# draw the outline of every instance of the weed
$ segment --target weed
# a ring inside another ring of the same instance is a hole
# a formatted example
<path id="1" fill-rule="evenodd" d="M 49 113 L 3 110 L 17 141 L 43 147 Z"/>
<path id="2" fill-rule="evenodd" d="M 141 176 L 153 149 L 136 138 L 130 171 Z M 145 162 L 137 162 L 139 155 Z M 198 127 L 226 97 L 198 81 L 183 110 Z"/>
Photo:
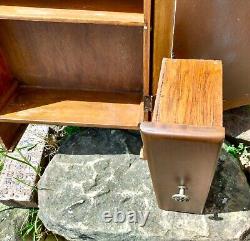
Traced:
<path id="1" fill-rule="evenodd" d="M 0 159 L 0 175 L 4 167 L 4 163 L 3 160 Z"/>
<path id="2" fill-rule="evenodd" d="M 228 145 L 224 144 L 224 147 L 227 152 L 236 158 L 238 158 L 240 160 L 241 164 L 244 168 L 246 168 L 250 167 L 250 155 L 249 151 L 248 151 L 250 147 L 248 146 L 246 146 L 242 143 L 240 143 L 237 148 L 233 145 Z"/>
<path id="3" fill-rule="evenodd" d="M 82 129 L 79 127 L 72 126 L 68 126 L 63 129 L 63 130 L 66 136 L 70 136 L 80 131 Z"/>
<path id="4" fill-rule="evenodd" d="M 22 152 L 23 148 L 24 149 L 30 150 L 35 147 L 34 146 L 30 146 L 26 147 L 18 148 L 15 149 L 18 156 L 16 154 L 15 156 L 9 153 L 6 149 L 2 148 L 0 148 L 0 158 L 3 159 L 8 158 L 10 159 L 26 165 L 32 168 L 37 175 L 40 176 L 41 171 L 41 167 L 39 166 L 37 167 L 33 165 L 31 161 L 31 157 L 25 157 Z"/>
<path id="5" fill-rule="evenodd" d="M 38 209 L 30 209 L 29 212 L 29 214 L 27 218 L 21 227 L 20 231 L 20 235 L 22 239 L 22 241 L 26 241 L 29 239 L 27 238 L 32 238 L 32 241 L 40 241 L 46 234 L 46 232 L 42 222 L 41 221 L 38 217 Z"/>

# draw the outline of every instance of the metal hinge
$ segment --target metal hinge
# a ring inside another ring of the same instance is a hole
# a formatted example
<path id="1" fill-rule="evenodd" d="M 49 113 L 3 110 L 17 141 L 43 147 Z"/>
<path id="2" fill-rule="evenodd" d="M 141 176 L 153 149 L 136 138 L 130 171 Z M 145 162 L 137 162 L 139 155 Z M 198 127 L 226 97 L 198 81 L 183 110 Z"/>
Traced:
<path id="1" fill-rule="evenodd" d="M 155 100 L 155 96 L 144 96 L 144 112 L 153 112 Z"/>

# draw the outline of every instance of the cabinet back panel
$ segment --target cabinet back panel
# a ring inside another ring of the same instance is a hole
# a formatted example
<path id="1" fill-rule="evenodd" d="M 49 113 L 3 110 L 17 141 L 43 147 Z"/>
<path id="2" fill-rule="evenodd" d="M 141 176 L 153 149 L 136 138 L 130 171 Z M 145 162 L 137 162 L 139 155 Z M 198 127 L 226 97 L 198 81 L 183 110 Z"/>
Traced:
<path id="1" fill-rule="evenodd" d="M 0 23 L 0 44 L 6 58 L 14 76 L 21 84 L 31 86 L 39 86 L 49 88 L 76 89 L 90 90 L 111 91 L 122 92 L 127 91 L 132 92 L 142 92 L 143 88 L 143 29 L 140 27 L 131 27 L 102 25 L 84 24 L 54 23 L 1 20 Z"/>

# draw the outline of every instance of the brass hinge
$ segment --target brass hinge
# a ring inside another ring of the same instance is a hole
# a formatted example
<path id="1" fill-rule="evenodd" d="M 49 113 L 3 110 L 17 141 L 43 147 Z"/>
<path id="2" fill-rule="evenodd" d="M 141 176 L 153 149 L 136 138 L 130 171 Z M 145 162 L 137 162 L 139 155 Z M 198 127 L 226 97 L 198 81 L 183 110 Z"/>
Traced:
<path id="1" fill-rule="evenodd" d="M 155 96 L 144 96 L 144 112 L 153 112 L 155 100 Z"/>

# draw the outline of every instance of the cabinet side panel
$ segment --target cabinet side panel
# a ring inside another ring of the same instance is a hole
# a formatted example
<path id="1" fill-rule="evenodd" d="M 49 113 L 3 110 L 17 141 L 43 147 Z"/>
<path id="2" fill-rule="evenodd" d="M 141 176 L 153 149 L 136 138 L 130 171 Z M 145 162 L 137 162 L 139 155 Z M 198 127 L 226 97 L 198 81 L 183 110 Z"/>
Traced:
<path id="1" fill-rule="evenodd" d="M 161 64 L 164 57 L 171 58 L 173 39 L 174 26 L 175 12 L 175 8 L 176 0 L 154 0 L 154 10 L 153 33 L 153 74 L 152 93 L 155 95 L 157 91 L 158 82 L 160 73 Z"/>
<path id="2" fill-rule="evenodd" d="M 0 147 L 2 146 L 3 147 L 10 150 L 14 148 L 26 128 L 26 125 L 10 123 L 7 123 L 3 122 L 5 123 L 0 123 Z M 14 84 L 11 73 L 9 69 L 5 58 L 4 57 L 3 53 L 0 48 L 0 106 L 5 105 L 6 105 L 8 100 L 7 96 L 11 94 L 11 91 L 15 88 L 13 88 L 15 84 Z"/>

